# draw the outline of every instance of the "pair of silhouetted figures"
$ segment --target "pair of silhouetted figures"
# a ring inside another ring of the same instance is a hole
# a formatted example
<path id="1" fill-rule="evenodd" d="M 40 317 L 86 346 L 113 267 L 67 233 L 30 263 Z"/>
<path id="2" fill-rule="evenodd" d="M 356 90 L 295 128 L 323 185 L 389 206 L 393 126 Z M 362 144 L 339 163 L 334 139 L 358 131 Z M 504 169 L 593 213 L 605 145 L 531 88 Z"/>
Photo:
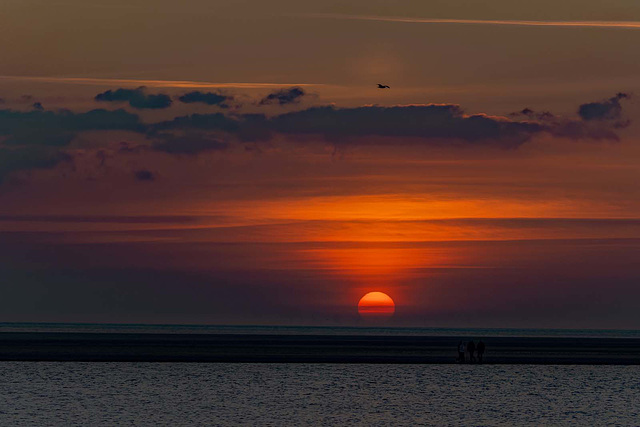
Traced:
<path id="1" fill-rule="evenodd" d="M 485 350 L 485 345 L 481 339 L 476 345 L 473 340 L 472 340 L 467 343 L 460 341 L 458 345 L 458 357 L 457 361 L 460 363 L 465 363 L 466 359 L 465 357 L 465 353 L 469 352 L 469 363 L 482 363 Z"/>

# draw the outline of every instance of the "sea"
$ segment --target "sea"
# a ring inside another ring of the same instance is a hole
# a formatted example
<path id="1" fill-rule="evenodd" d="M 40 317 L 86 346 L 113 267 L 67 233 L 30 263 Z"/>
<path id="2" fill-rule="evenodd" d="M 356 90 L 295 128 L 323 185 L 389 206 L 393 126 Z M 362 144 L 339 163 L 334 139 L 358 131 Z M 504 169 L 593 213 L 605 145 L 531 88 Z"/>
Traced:
<path id="1" fill-rule="evenodd" d="M 383 364 L 276 364 L 79 362 L 0 362 L 0 426 L 208 426 L 213 425 L 254 426 L 325 425 L 400 426 L 429 425 L 439 426 L 526 425 L 640 425 L 640 366 L 530 365 L 405 365 Z M 467 336 L 553 336 L 640 337 L 639 331 L 565 330 L 383 328 L 324 328 L 231 326 L 20 324 L 0 324 L 0 331 L 211 333 L 372 334 Z"/>
<path id="2" fill-rule="evenodd" d="M 88 333 L 147 333 L 170 334 L 212 334 L 317 335 L 416 336 L 452 336 L 464 338 L 501 337 L 555 337 L 578 338 L 640 338 L 640 330 L 612 329 L 552 329 L 498 328 L 437 328 L 415 327 L 366 327 L 302 326 L 232 325 L 200 325 L 196 324 L 178 325 L 173 324 L 77 323 L 24 323 L 0 322 L 0 332 L 31 332 Z"/>

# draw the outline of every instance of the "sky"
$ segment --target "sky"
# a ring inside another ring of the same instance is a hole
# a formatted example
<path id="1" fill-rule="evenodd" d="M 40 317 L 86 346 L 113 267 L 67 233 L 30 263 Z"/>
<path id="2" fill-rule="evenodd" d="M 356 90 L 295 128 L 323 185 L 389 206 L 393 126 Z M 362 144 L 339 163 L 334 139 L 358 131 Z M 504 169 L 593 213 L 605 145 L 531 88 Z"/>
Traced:
<path id="1" fill-rule="evenodd" d="M 640 329 L 640 205 L 639 79 L 640 5 L 636 0 L 486 1 L 277 1 L 5 0 L 0 5 L 0 273 L 0 321 L 316 325 L 367 326 L 357 309 L 359 299 L 370 291 L 386 292 L 397 307 L 388 326 Z"/>

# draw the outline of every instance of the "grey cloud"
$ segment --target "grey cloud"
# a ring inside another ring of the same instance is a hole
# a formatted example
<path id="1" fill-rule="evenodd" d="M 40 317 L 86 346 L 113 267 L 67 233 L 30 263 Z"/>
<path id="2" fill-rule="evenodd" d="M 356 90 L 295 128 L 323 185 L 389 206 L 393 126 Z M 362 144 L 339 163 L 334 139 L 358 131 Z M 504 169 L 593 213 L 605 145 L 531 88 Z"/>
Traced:
<path id="1" fill-rule="evenodd" d="M 273 136 L 273 132 L 270 121 L 263 114 L 247 114 L 231 117 L 225 115 L 220 113 L 212 114 L 196 114 L 185 116 L 177 117 L 172 120 L 161 122 L 151 126 L 148 134 L 152 136 L 160 132 L 170 130 L 179 130 L 186 131 L 195 130 L 220 132 L 234 135 L 242 141 L 264 141 L 268 140 Z"/>
<path id="2" fill-rule="evenodd" d="M 569 119 L 546 112 L 538 113 L 530 109 L 504 117 L 465 113 L 460 106 L 450 104 L 401 105 L 387 107 L 377 106 L 342 108 L 332 106 L 316 107 L 269 117 L 262 114 L 226 115 L 221 113 L 188 115 L 148 125 L 141 122 L 139 116 L 120 109 L 111 111 L 98 109 L 82 113 L 67 111 L 26 111 L 0 110 L 0 147 L 4 147 L 2 174 L 15 170 L 43 167 L 50 167 L 60 162 L 62 157 L 54 150 L 68 146 L 78 132 L 93 130 L 126 130 L 144 134 L 153 141 L 150 148 L 156 151 L 179 155 L 195 155 L 202 152 L 227 149 L 228 144 L 219 139 L 232 137 L 241 141 L 267 141 L 279 135 L 321 137 L 337 146 L 351 144 L 411 144 L 433 145 L 450 144 L 456 146 L 491 145 L 509 149 L 518 147 L 538 135 L 546 134 L 563 138 L 614 141 L 619 139 L 617 131 L 630 123 L 622 119 L 621 100 L 629 96 L 621 93 L 606 101 L 581 105 L 581 118 Z M 144 152 L 142 146 L 121 144 L 120 152 Z M 27 147 L 40 147 L 42 153 L 32 150 L 24 151 L 18 150 Z"/>
<path id="3" fill-rule="evenodd" d="M 544 121 L 549 121 L 558 118 L 553 114 L 547 111 L 537 112 L 529 108 L 526 108 L 518 112 L 510 113 L 509 116 L 514 117 L 523 116 L 533 120 Z"/>
<path id="4" fill-rule="evenodd" d="M 342 138 L 369 137 L 375 136 L 386 137 L 409 137 L 435 141 L 446 140 L 456 140 L 471 143 L 495 143 L 508 146 L 517 146 L 528 140 L 532 135 L 544 131 L 544 126 L 538 123 L 513 121 L 479 114 L 466 116 L 458 105 L 412 105 L 388 107 L 371 106 L 352 108 L 318 107 L 277 116 L 270 120 L 270 127 L 275 131 L 286 134 L 314 134 L 323 135 L 328 139 L 336 141 Z"/>
<path id="5" fill-rule="evenodd" d="M 178 98 L 181 102 L 186 103 L 202 103 L 208 105 L 217 105 L 224 108 L 229 107 L 225 103 L 226 101 L 233 100 L 233 97 L 217 93 L 207 92 L 194 91 L 183 95 Z"/>
<path id="6" fill-rule="evenodd" d="M 547 132 L 552 135 L 558 137 L 576 140 L 585 140 L 587 139 L 599 141 L 619 141 L 620 138 L 615 130 L 623 126 L 614 125 L 610 126 L 592 126 L 579 121 L 569 121 L 565 120 L 556 122 L 547 126 Z"/>
<path id="7" fill-rule="evenodd" d="M 128 102 L 131 107 L 138 109 L 162 109 L 170 107 L 172 103 L 171 98 L 165 94 L 146 94 L 146 87 L 140 87 L 136 89 L 128 89 L 120 88 L 114 91 L 110 90 L 99 94 L 95 96 L 95 101 L 110 102 Z"/>
<path id="8" fill-rule="evenodd" d="M 6 176 L 13 172 L 34 169 L 43 169 L 52 168 L 62 162 L 70 161 L 72 157 L 65 153 L 57 150 L 46 147 L 28 147 L 8 148 L 0 147 L 0 182 L 2 182 Z"/>
<path id="9" fill-rule="evenodd" d="M 56 112 L 35 110 L 27 112 L 8 110 L 0 110 L 0 136 L 7 136 L 6 143 L 12 145 L 45 145 L 60 146 L 67 145 L 72 139 L 76 132 L 91 130 L 122 130 L 141 131 L 146 128 L 139 120 L 138 116 L 122 110 L 109 111 L 98 109 L 83 113 L 75 113 L 65 110 Z"/>
<path id="10" fill-rule="evenodd" d="M 194 114 L 186 116 L 177 117 L 171 120 L 160 122 L 152 126 L 151 133 L 159 130 L 180 129 L 190 129 L 213 130 L 223 131 L 232 133 L 240 130 L 240 125 L 238 120 L 219 113 L 212 114 Z"/>
<path id="11" fill-rule="evenodd" d="M 558 117 L 546 111 L 539 113 L 527 108 L 518 113 L 525 116 L 524 120 L 511 119 L 480 114 L 467 115 L 458 105 L 448 104 L 431 104 L 384 107 L 374 106 L 350 108 L 320 107 L 279 115 L 268 120 L 269 130 L 284 134 L 317 134 L 335 142 L 362 142 L 362 137 L 406 137 L 419 139 L 426 143 L 438 143 L 444 140 L 455 141 L 466 144 L 494 144 L 507 148 L 514 148 L 528 141 L 535 135 L 546 133 L 554 136 L 573 139 L 618 140 L 617 130 L 628 126 L 628 121 L 605 122 L 599 121 L 591 123 L 587 121 Z M 620 100 L 629 96 L 621 93 L 610 99 L 606 104 L 615 114 L 608 112 L 608 118 L 617 119 L 621 118 L 622 108 L 619 104 Z"/>
<path id="12" fill-rule="evenodd" d="M 604 101 L 582 104 L 579 108 L 578 113 L 581 118 L 586 121 L 601 120 L 616 120 L 621 118 L 622 112 L 622 106 L 620 102 L 621 100 L 630 98 L 630 95 L 626 93 L 618 93 L 617 95 Z"/>
<path id="13" fill-rule="evenodd" d="M 142 126 L 137 115 L 129 113 L 122 109 L 111 111 L 100 109 L 97 109 L 82 113 L 76 113 L 66 110 L 56 111 L 37 111 L 23 112 L 11 110 L 0 110 L 0 134 L 6 134 L 29 127 L 37 127 L 51 129 L 60 129 L 70 131 L 123 129 L 128 130 L 141 130 Z"/>
<path id="14" fill-rule="evenodd" d="M 138 116 L 122 110 L 111 111 L 103 110 L 94 110 L 83 113 L 75 113 L 65 110 L 56 112 L 35 110 L 24 112 L 9 110 L 0 110 L 0 181 L 12 172 L 33 169 L 51 168 L 62 162 L 71 160 L 71 155 L 59 150 L 69 144 L 78 132 L 90 130 L 128 130 L 141 132 L 147 128 L 139 121 Z"/>
<path id="15" fill-rule="evenodd" d="M 306 95 L 305 91 L 299 87 L 294 87 L 287 89 L 282 89 L 271 93 L 265 97 L 260 101 L 260 105 L 277 104 L 282 105 L 293 104 L 299 102 L 302 97 Z"/>
<path id="16" fill-rule="evenodd" d="M 150 171 L 145 169 L 140 169 L 142 170 L 135 170 L 134 172 L 134 176 L 136 180 L 141 181 L 154 181 L 155 179 L 155 175 L 154 173 Z"/>
<path id="17" fill-rule="evenodd" d="M 524 119 L 491 116 L 483 114 L 467 114 L 456 104 L 428 104 L 427 105 L 369 106 L 350 108 L 340 108 L 332 106 L 315 107 L 279 115 L 269 118 L 261 114 L 241 115 L 230 117 L 222 114 L 196 115 L 179 117 L 152 126 L 153 131 L 172 129 L 199 129 L 233 134 L 243 141 L 256 141 L 272 139 L 276 134 L 289 135 L 318 135 L 336 144 L 359 144 L 372 141 L 369 137 L 384 137 L 413 138 L 415 142 L 428 145 L 441 144 L 447 141 L 460 145 L 495 145 L 505 148 L 516 148 L 536 135 L 547 133 L 558 137 L 574 139 L 618 140 L 617 129 L 624 127 L 629 123 L 592 122 L 559 117 L 547 112 L 537 113 L 530 109 L 523 110 L 514 116 L 524 116 Z"/>

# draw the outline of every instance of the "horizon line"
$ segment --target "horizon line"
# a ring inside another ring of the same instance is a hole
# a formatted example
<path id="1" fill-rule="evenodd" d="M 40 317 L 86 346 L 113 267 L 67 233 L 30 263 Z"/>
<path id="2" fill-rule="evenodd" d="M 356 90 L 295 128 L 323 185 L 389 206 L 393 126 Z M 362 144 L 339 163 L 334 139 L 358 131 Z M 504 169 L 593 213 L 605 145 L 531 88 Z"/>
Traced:
<path id="1" fill-rule="evenodd" d="M 471 327 L 455 326 L 419 326 L 397 325 L 380 326 L 348 325 L 324 325 L 268 323 L 263 324 L 249 323 L 167 323 L 140 322 L 138 323 L 122 322 L 80 322 L 58 321 L 1 321 L 0 325 L 58 325 L 107 326 L 145 326 L 160 327 L 164 326 L 173 327 L 207 327 L 230 328 L 244 327 L 259 328 L 297 328 L 320 329 L 326 328 L 337 329 L 426 329 L 449 330 L 528 330 L 535 331 L 539 330 L 558 331 L 609 331 L 613 332 L 624 331 L 636 332 L 640 330 L 636 328 L 597 328 L 589 327 L 585 328 L 567 327 L 479 327 L 475 326 Z"/>

